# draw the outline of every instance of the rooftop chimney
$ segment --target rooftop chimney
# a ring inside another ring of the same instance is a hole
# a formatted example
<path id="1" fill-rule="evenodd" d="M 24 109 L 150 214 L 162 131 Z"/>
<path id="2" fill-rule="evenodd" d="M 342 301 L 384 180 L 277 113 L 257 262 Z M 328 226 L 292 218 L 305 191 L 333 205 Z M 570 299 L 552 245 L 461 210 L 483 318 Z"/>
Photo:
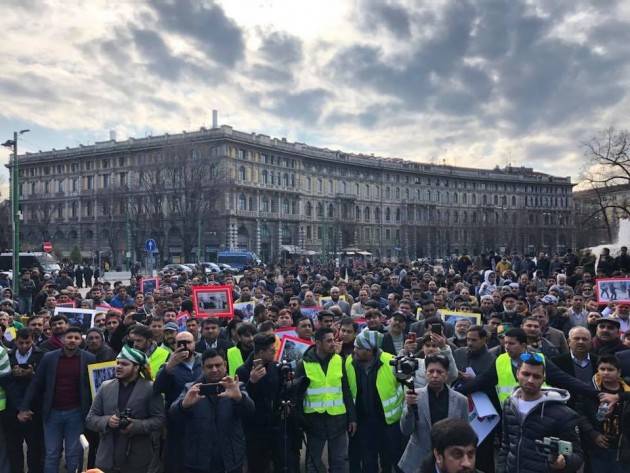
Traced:
<path id="1" fill-rule="evenodd" d="M 214 129 L 218 128 L 218 111 L 214 109 L 212 111 L 212 128 Z"/>
<path id="2" fill-rule="evenodd" d="M 116 131 L 114 130 L 110 130 L 109 133 L 109 137 L 110 141 L 116 141 Z"/>

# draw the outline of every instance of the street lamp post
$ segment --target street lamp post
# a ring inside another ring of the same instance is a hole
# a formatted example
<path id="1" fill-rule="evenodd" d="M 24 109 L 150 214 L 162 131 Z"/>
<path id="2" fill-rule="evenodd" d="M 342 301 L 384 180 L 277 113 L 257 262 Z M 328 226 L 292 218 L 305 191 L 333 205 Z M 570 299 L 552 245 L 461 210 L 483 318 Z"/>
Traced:
<path id="1" fill-rule="evenodd" d="M 12 238 L 13 242 L 12 249 L 12 266 L 13 270 L 12 283 L 13 294 L 18 295 L 19 271 L 19 258 L 20 246 L 19 225 L 20 219 L 19 196 L 19 177 L 18 154 L 18 137 L 21 135 L 30 131 L 29 129 L 19 130 L 19 132 L 15 131 L 13 135 L 13 140 L 8 140 L 1 145 L 12 149 L 13 155 L 11 166 L 11 172 L 10 191 L 12 215 Z"/>

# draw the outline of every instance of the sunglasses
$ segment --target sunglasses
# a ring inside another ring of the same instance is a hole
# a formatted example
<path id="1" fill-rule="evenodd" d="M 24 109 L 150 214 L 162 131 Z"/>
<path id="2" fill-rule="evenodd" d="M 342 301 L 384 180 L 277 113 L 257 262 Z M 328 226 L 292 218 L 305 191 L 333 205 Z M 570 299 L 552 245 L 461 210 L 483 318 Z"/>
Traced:
<path id="1" fill-rule="evenodd" d="M 522 362 L 526 362 L 530 364 L 544 364 L 544 358 L 542 354 L 537 352 L 525 352 L 520 355 L 520 359 Z"/>

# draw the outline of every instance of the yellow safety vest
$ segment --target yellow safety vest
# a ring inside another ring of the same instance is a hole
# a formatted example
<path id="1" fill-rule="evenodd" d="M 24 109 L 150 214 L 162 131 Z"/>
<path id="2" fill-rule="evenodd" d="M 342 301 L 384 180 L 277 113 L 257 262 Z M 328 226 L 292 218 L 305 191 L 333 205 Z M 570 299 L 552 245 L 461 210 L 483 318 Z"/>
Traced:
<path id="1" fill-rule="evenodd" d="M 238 347 L 235 346 L 228 349 L 227 352 L 228 369 L 228 373 L 230 377 L 234 377 L 238 368 L 244 364 L 244 362 L 241 351 Z"/>
<path id="2" fill-rule="evenodd" d="M 150 354 L 148 362 L 149 362 L 151 379 L 155 381 L 159 370 L 167 361 L 170 355 L 170 351 L 165 348 L 161 346 L 157 346 L 155 350 Z"/>
<path id="3" fill-rule="evenodd" d="M 399 421 L 401 417 L 403 408 L 404 392 L 402 387 L 394 375 L 389 363 L 394 357 L 393 355 L 385 352 L 381 352 L 380 359 L 381 365 L 377 373 L 376 382 L 376 387 L 382 405 L 386 423 L 390 425 Z M 346 369 L 349 385 L 353 398 L 356 403 L 357 390 L 356 372 L 354 368 L 352 356 L 346 357 Z"/>
<path id="4" fill-rule="evenodd" d="M 10 367 L 8 352 L 0 345 L 0 363 L 3 363 L 0 367 L 0 372 L 5 373 L 9 373 Z M 6 393 L 4 389 L 0 386 L 0 412 L 6 410 Z"/>
<path id="5" fill-rule="evenodd" d="M 343 360 L 340 355 L 334 354 L 329 361 L 328 368 L 325 375 L 319 362 L 311 362 L 304 361 L 304 367 L 309 383 L 304 400 L 304 414 L 317 413 L 325 413 L 331 415 L 341 415 L 346 413 L 346 408 L 343 399 L 342 385 L 343 369 Z"/>
<path id="6" fill-rule="evenodd" d="M 497 374 L 497 382 L 496 389 L 498 398 L 501 405 L 503 405 L 504 401 L 513 393 L 514 388 L 518 386 L 518 382 L 514 375 L 512 367 L 512 362 L 508 353 L 503 353 L 495 360 L 495 367 Z M 544 355 L 540 353 L 543 358 L 544 361 Z M 547 386 L 545 383 L 543 386 Z"/>

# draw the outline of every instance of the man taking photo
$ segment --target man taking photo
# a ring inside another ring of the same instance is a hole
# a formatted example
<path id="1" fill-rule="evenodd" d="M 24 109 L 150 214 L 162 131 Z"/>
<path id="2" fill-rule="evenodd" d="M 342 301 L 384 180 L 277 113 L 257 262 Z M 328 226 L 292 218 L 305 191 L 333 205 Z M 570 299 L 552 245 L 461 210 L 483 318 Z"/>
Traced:
<path id="1" fill-rule="evenodd" d="M 524 352 L 520 357 L 520 363 L 516 375 L 519 386 L 505 402 L 503 406 L 502 442 L 498 458 L 497 473 L 509 473 L 518 471 L 525 473 L 537 473 L 558 471 L 569 472 L 576 472 L 583 463 L 583 456 L 577 429 L 578 415 L 565 404 L 571 396 L 564 389 L 542 388 L 545 378 L 545 358 L 539 353 Z M 573 453 L 550 456 L 540 452 L 536 442 L 552 437 L 571 443 Z"/>

